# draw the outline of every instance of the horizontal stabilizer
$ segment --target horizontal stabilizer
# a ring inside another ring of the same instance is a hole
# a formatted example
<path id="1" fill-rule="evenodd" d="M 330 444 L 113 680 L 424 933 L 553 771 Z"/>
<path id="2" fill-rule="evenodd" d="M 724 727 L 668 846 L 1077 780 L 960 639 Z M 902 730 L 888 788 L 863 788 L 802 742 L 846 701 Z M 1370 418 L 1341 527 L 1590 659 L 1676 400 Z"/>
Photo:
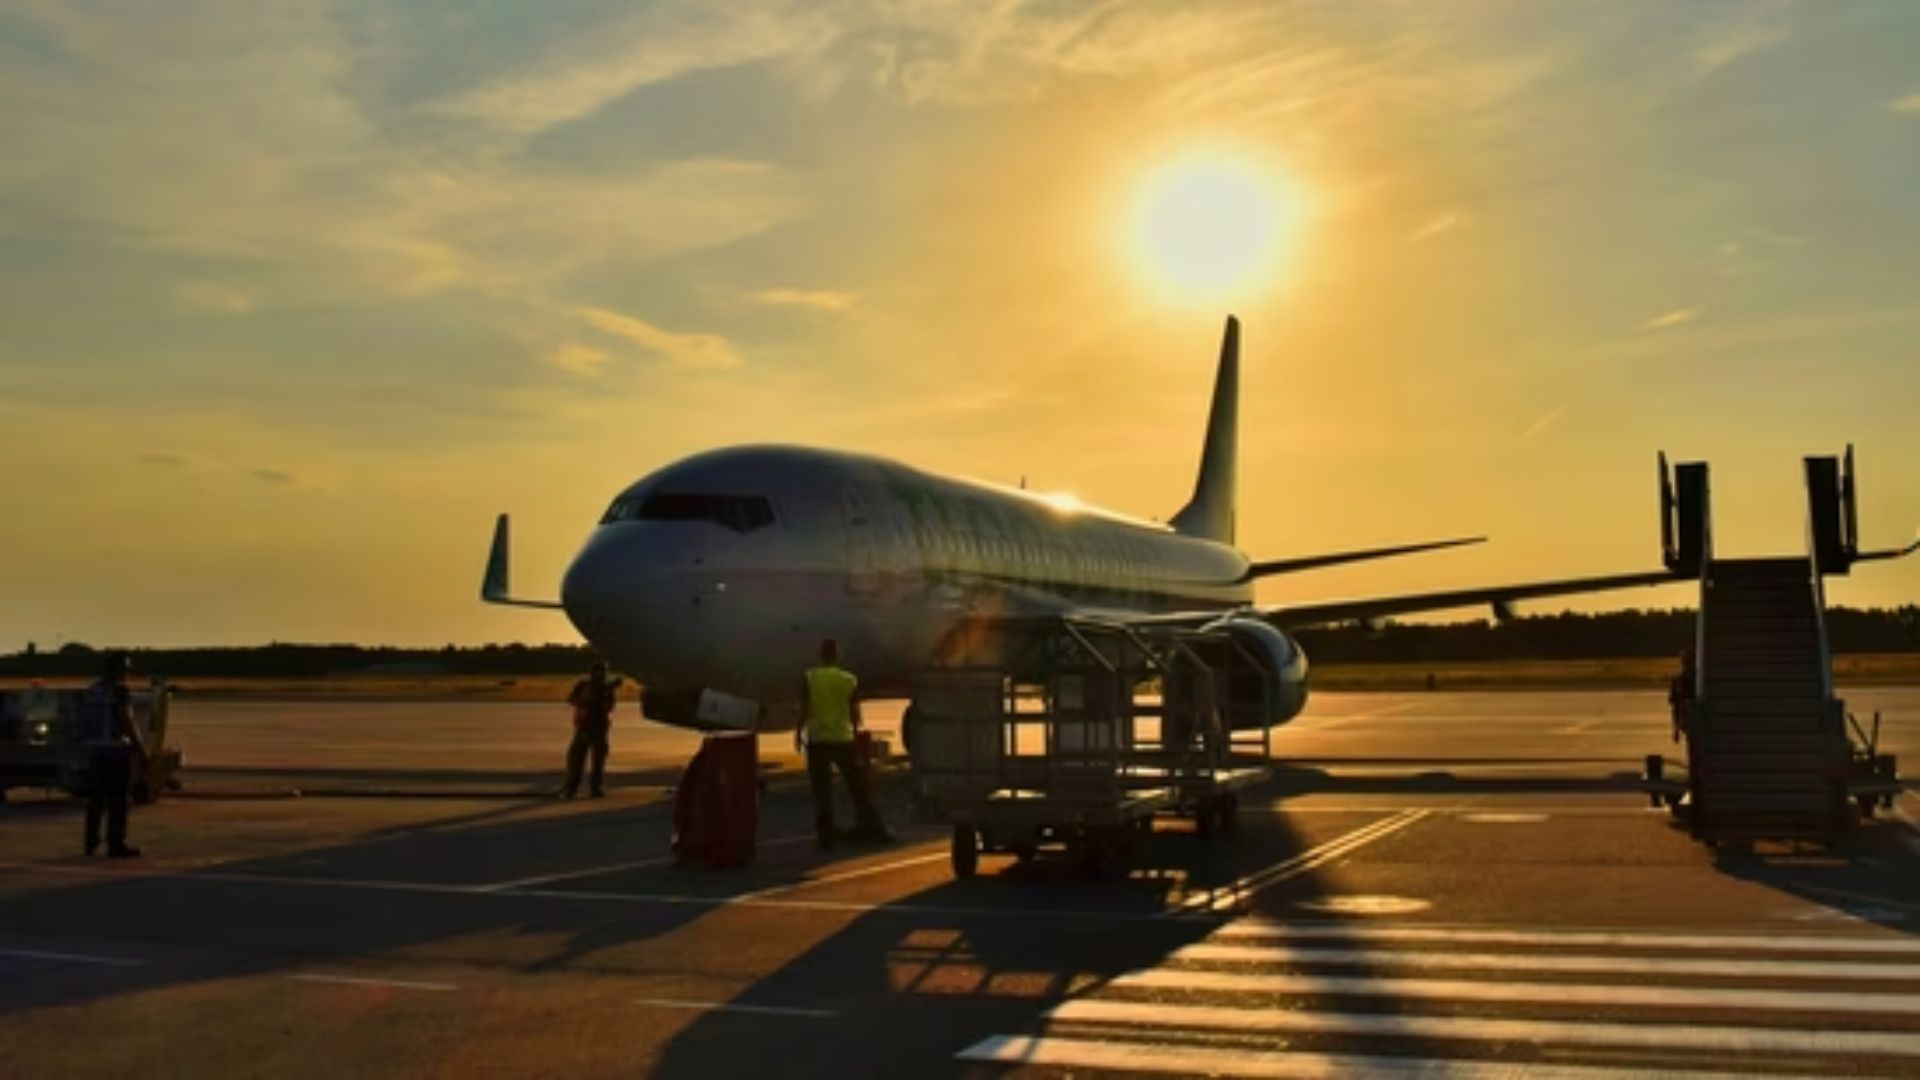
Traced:
<path id="1" fill-rule="evenodd" d="M 559 610 L 563 605 L 553 601 L 536 601 L 511 598 L 509 573 L 510 515 L 503 513 L 498 516 L 483 579 L 481 599 L 488 604 Z"/>
<path id="2" fill-rule="evenodd" d="M 1356 562 L 1372 560 L 1483 543 L 1488 539 L 1484 536 L 1448 539 L 1385 547 L 1324 554 L 1289 559 L 1252 562 L 1246 575 L 1248 579 L 1291 573 Z"/>

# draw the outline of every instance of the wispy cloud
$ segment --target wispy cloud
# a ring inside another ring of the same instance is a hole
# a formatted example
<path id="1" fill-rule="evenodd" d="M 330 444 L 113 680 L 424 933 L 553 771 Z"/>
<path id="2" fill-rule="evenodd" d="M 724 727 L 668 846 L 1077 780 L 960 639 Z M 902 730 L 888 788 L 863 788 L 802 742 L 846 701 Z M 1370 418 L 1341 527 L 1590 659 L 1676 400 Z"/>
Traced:
<path id="1" fill-rule="evenodd" d="M 1903 114 L 1920 114 L 1920 92 L 1889 100 L 1885 105 L 1890 111 Z"/>
<path id="2" fill-rule="evenodd" d="M 1465 220 L 1459 213 L 1447 212 L 1436 216 L 1408 234 L 1407 240 L 1412 243 L 1424 242 L 1461 226 Z"/>
<path id="3" fill-rule="evenodd" d="M 181 283 L 176 289 L 176 296 L 181 304 L 190 308 L 232 315 L 239 315 L 251 312 L 257 307 L 257 301 L 250 293 L 237 287 L 216 281 L 193 280 Z"/>
<path id="4" fill-rule="evenodd" d="M 257 468 L 250 471 L 251 477 L 260 482 L 277 485 L 290 485 L 296 482 L 297 478 L 292 474 L 282 470 L 270 468 Z"/>
<path id="5" fill-rule="evenodd" d="M 737 366 L 741 360 L 726 340 L 718 335 L 669 331 L 638 318 L 602 308 L 578 305 L 571 310 L 572 315 L 603 335 L 637 346 L 648 353 L 682 366 L 697 368 L 723 368 Z"/>
<path id="6" fill-rule="evenodd" d="M 1640 329 L 1646 331 L 1655 331 L 1680 326 L 1694 321 L 1699 314 L 1699 308 L 1682 308 L 1669 311 L 1653 317 L 1642 323 Z"/>
<path id="7" fill-rule="evenodd" d="M 1543 434 L 1556 423 L 1565 411 L 1566 405 L 1558 405 L 1539 416 L 1526 427 L 1517 438 L 1516 443 L 1525 444 Z"/>
<path id="8" fill-rule="evenodd" d="M 805 5 L 754 5 L 739 3 L 702 9 L 680 4 L 655 4 L 616 25 L 584 24 L 574 38 L 550 50 L 545 58 L 494 83 L 462 92 L 428 106 L 430 111 L 476 119 L 508 131 L 531 135 L 582 117 L 642 87 L 664 82 L 695 72 L 736 65 L 822 46 L 835 35 L 831 22 Z"/>
<path id="9" fill-rule="evenodd" d="M 578 375 L 594 375 L 599 373 L 611 359 L 611 355 L 604 350 L 574 342 L 568 342 L 555 347 L 541 356 L 542 363 Z"/>
<path id="10" fill-rule="evenodd" d="M 1754 13 L 1729 26 L 1716 28 L 1692 50 L 1691 56 L 1696 74 L 1708 75 L 1745 58 L 1762 53 L 1786 42 L 1792 34 L 1786 10 L 1775 3 L 1754 8 Z"/>
<path id="11" fill-rule="evenodd" d="M 191 463 L 188 459 L 176 454 L 157 452 L 141 454 L 136 460 L 141 464 L 156 467 L 177 469 L 188 467 Z"/>
<path id="12" fill-rule="evenodd" d="M 752 297 L 762 303 L 778 306 L 803 307 L 826 311 L 840 311 L 852 307 L 858 299 L 858 293 L 843 290 L 784 288 L 768 288 L 754 293 Z"/>

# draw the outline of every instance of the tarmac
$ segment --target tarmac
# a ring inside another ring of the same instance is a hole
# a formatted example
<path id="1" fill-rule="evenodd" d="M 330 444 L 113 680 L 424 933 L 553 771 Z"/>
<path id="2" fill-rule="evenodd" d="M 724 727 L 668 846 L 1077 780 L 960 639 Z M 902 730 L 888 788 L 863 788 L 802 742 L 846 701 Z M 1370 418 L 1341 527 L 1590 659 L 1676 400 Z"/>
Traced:
<path id="1" fill-rule="evenodd" d="M 816 850 L 804 788 L 781 738 L 769 738 L 758 858 L 737 871 L 675 865 L 668 851 L 671 788 L 696 738 L 617 717 L 610 797 L 561 803 L 551 798 L 566 732 L 558 707 L 476 704 L 179 702 L 174 735 L 187 760 L 187 790 L 133 816 L 140 861 L 84 859 L 76 804 L 20 791 L 0 812 L 0 1077 L 129 1073 L 303 1076 L 777 1075 L 783 1077 L 998 1075 L 1443 1076 L 1920 1075 L 1920 800 L 1913 792 L 1838 848 L 1717 853 L 1696 842 L 1628 786 L 1645 753 L 1673 752 L 1657 692 L 1323 694 L 1275 737 L 1276 778 L 1246 801 L 1235 833 L 1203 840 L 1185 821 L 1161 821 L 1125 876 L 1093 881 L 1063 861 L 984 857 L 978 879 L 953 880 L 944 828 L 908 820 L 906 773 L 888 770 L 880 781 L 896 844 Z M 1920 687 L 1845 690 L 1856 712 L 1887 714 L 1886 749 L 1920 763 Z"/>

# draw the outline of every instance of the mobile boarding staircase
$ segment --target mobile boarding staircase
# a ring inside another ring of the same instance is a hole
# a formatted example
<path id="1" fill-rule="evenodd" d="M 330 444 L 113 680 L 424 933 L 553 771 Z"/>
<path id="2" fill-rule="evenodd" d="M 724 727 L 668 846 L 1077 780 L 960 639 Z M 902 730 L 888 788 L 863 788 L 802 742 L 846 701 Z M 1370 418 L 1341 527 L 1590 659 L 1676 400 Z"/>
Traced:
<path id="1" fill-rule="evenodd" d="M 1894 756 L 1878 753 L 1879 717 L 1864 731 L 1834 692 L 1823 588 L 1825 575 L 1846 575 L 1856 562 L 1900 557 L 1920 546 L 1870 552 L 1859 551 L 1852 447 L 1843 457 L 1806 457 L 1809 550 L 1802 556 L 1724 559 L 1714 557 L 1707 463 L 1661 464 L 1664 553 L 1669 570 L 1700 581 L 1701 597 L 1696 626 L 1696 683 L 1685 721 L 1688 775 L 1684 784 L 1665 780 L 1659 756 L 1647 758 L 1647 790 L 1688 822 L 1694 836 L 1713 845 L 1739 846 L 1758 840 L 1833 842 L 1860 817 L 1869 819 L 1877 807 L 1891 807 L 1900 789 Z"/>

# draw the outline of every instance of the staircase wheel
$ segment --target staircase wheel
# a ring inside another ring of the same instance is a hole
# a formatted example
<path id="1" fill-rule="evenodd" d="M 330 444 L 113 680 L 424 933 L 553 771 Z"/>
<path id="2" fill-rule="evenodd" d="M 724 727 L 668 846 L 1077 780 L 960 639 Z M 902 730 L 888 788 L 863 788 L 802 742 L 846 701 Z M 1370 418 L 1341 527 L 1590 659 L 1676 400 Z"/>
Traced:
<path id="1" fill-rule="evenodd" d="M 957 879 L 965 880 L 973 877 L 977 871 L 979 851 L 978 836 L 972 827 L 965 825 L 956 825 L 953 830 L 950 848 L 950 854 L 953 873 Z"/>

